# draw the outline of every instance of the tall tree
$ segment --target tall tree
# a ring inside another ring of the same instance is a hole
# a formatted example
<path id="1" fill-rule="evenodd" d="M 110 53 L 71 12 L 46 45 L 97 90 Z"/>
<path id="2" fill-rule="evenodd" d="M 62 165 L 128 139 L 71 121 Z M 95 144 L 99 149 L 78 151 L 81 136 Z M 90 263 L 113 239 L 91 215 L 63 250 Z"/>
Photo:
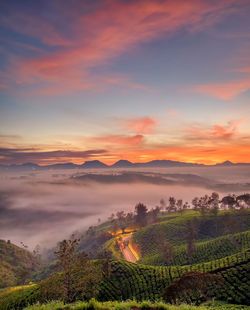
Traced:
<path id="1" fill-rule="evenodd" d="M 219 211 L 219 194 L 215 192 L 214 191 L 211 195 L 209 203 L 210 203 L 210 210 L 213 215 L 217 215 Z"/>
<path id="2" fill-rule="evenodd" d="M 169 197 L 169 201 L 168 210 L 170 212 L 175 212 L 176 210 L 176 199 L 173 197 Z"/>
<path id="3" fill-rule="evenodd" d="M 164 241 L 162 244 L 162 251 L 164 263 L 167 265 L 170 265 L 172 263 L 174 254 L 174 249 L 171 243 L 167 241 Z"/>
<path id="4" fill-rule="evenodd" d="M 146 206 L 142 203 L 138 203 L 135 207 L 135 217 L 136 223 L 140 226 L 145 226 L 147 223 L 147 211 L 148 211 Z"/>
<path id="5" fill-rule="evenodd" d="M 101 278 L 101 274 L 99 269 L 90 261 L 85 253 L 79 253 L 78 251 L 79 239 L 75 239 L 74 236 L 71 239 L 60 242 L 57 251 L 55 251 L 55 255 L 57 259 L 59 268 L 61 272 L 61 281 L 59 281 L 57 286 L 62 286 L 63 298 L 65 302 L 72 302 L 77 298 L 88 299 L 94 297 L 96 294 L 98 284 Z"/>
<path id="6" fill-rule="evenodd" d="M 192 262 L 192 258 L 195 252 L 196 248 L 195 243 L 195 239 L 197 235 L 197 226 L 195 221 L 193 220 L 192 220 L 187 223 L 187 237 L 186 235 L 187 241 L 187 254 L 190 265 Z"/>

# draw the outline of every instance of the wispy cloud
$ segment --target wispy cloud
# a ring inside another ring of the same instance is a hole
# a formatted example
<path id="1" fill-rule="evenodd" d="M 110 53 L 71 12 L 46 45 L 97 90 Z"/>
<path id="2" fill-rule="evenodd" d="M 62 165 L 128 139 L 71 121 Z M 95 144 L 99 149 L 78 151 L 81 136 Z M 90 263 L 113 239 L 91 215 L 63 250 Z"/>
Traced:
<path id="1" fill-rule="evenodd" d="M 185 139 L 189 140 L 198 141 L 208 141 L 213 143 L 216 140 L 224 141 L 228 141 L 234 138 L 239 139 L 243 136 L 239 133 L 239 127 L 242 122 L 242 120 L 232 120 L 225 124 L 215 124 L 209 127 L 204 126 L 199 124 L 193 125 L 186 127 L 184 131 Z"/>
<path id="2" fill-rule="evenodd" d="M 101 149 L 94 149 L 83 151 L 66 150 L 44 151 L 39 149 L 31 148 L 0 148 L 0 163 L 6 164 L 15 163 L 24 163 L 29 162 L 46 164 L 49 163 L 61 162 L 72 161 L 83 161 L 89 158 L 94 158 L 105 155 L 107 153 L 107 150 Z"/>
<path id="3" fill-rule="evenodd" d="M 107 135 L 94 137 L 90 137 L 88 140 L 91 142 L 97 143 L 99 144 L 109 146 L 107 145 L 120 146 L 125 146 L 123 145 L 129 146 L 133 146 L 137 145 L 137 146 L 142 144 L 144 139 L 144 136 L 140 134 L 136 134 L 138 135 Z"/>
<path id="4" fill-rule="evenodd" d="M 30 12 L 11 12 L 1 21 L 2 25 L 15 31 L 36 39 L 49 46 L 53 45 L 57 46 L 56 50 L 52 49 L 47 49 L 43 56 L 35 56 L 31 58 L 16 59 L 12 57 L 7 74 L 12 82 L 22 86 L 29 85 L 36 86 L 37 90 L 45 94 L 55 94 L 68 91 L 95 89 L 99 81 L 91 70 L 100 65 L 107 65 L 110 60 L 132 49 L 139 44 L 163 35 L 168 36 L 183 28 L 189 32 L 200 31 L 218 22 L 226 15 L 238 9 L 236 0 L 213 2 L 194 0 L 189 2 L 177 1 L 132 1 L 111 1 L 103 1 L 100 6 L 96 6 L 85 13 L 81 8 L 77 11 L 70 6 L 60 6 L 58 1 L 56 8 L 66 24 L 70 26 L 67 35 L 62 32 L 62 21 L 54 21 L 41 15 L 32 17 Z M 104 83 L 128 87 L 136 87 L 141 84 L 127 79 L 104 79 Z"/>
<path id="5" fill-rule="evenodd" d="M 247 91 L 250 89 L 250 79 L 248 76 L 247 78 L 243 78 L 239 80 L 237 80 L 226 82 L 210 83 L 197 85 L 192 89 L 196 92 L 204 94 L 217 98 L 221 100 L 230 100 Z"/>
<path id="6" fill-rule="evenodd" d="M 124 127 L 126 129 L 130 131 L 134 132 L 138 134 L 148 134 L 153 133 L 157 124 L 157 122 L 154 118 L 150 117 L 138 117 L 140 118 L 135 118 L 122 120 L 122 124 Z"/>

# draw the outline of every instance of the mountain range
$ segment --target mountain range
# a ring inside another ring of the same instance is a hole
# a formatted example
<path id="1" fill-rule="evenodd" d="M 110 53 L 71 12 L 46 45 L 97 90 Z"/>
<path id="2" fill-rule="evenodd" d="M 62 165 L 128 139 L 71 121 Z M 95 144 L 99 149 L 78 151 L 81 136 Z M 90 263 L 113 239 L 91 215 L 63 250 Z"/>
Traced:
<path id="1" fill-rule="evenodd" d="M 93 160 L 91 161 L 86 161 L 82 164 L 75 164 L 70 162 L 64 163 L 59 163 L 42 166 L 34 163 L 13 164 L 7 165 L 0 165 L 0 170 L 10 171 L 15 170 L 48 170 L 71 169 L 89 169 L 112 168 L 159 168 L 182 167 L 207 167 L 234 166 L 239 165 L 243 166 L 250 165 L 250 163 L 234 163 L 230 161 L 226 161 L 224 162 L 211 165 L 200 164 L 169 160 L 153 160 L 148 162 L 140 163 L 134 163 L 127 160 L 120 160 L 111 165 L 107 165 L 99 160 Z"/>

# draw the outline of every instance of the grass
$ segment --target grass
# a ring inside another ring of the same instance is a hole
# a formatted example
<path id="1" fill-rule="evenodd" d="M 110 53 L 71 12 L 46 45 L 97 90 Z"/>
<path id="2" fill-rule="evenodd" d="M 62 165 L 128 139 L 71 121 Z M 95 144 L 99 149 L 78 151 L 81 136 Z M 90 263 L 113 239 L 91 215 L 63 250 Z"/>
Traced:
<path id="1" fill-rule="evenodd" d="M 183 305 L 175 306 L 163 303 L 162 302 L 154 303 L 146 301 L 139 303 L 134 301 L 122 302 L 107 302 L 101 303 L 94 300 L 89 301 L 91 302 L 79 302 L 72 304 L 65 305 L 60 302 L 54 302 L 46 304 L 40 305 L 35 305 L 25 308 L 25 310 L 77 310 L 133 310 L 154 310 L 210 310 L 224 310 L 228 309 L 235 310 L 246 310 L 250 308 L 246 306 L 239 306 L 217 303 L 212 303 L 196 307 L 197 306 Z"/>

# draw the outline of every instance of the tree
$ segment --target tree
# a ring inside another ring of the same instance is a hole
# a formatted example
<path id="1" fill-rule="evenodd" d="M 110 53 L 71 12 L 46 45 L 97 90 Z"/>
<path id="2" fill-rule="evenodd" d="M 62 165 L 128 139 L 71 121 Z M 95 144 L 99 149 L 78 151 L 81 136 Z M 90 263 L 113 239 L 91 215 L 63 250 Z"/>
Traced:
<path id="1" fill-rule="evenodd" d="M 195 239 L 197 235 L 197 229 L 196 224 L 194 220 L 187 222 L 187 254 L 189 262 L 191 265 L 193 255 L 195 252 L 196 248 L 195 243 Z"/>
<path id="2" fill-rule="evenodd" d="M 105 277 L 109 277 L 111 273 L 111 266 L 112 258 L 113 256 L 111 251 L 105 249 L 105 250 L 100 251 L 96 257 L 102 260 L 102 270 L 103 274 Z"/>
<path id="3" fill-rule="evenodd" d="M 200 198 L 197 197 L 193 198 L 192 203 L 193 207 L 194 205 L 194 210 L 199 210 L 199 199 Z"/>
<path id="4" fill-rule="evenodd" d="M 156 207 L 151 209 L 148 213 L 148 218 L 150 223 L 156 223 L 158 219 L 158 216 L 160 212 L 160 208 L 161 207 L 157 206 Z"/>
<path id="5" fill-rule="evenodd" d="M 196 210 L 200 212 L 202 216 L 206 215 L 208 213 L 209 209 L 209 203 L 210 197 L 207 195 L 202 196 L 204 197 L 199 197 L 201 198 L 195 197 L 192 201 L 193 206 L 194 204 L 194 210 Z"/>
<path id="6" fill-rule="evenodd" d="M 216 216 L 217 214 L 218 216 L 219 208 L 219 194 L 215 192 L 214 191 L 211 195 L 210 200 L 209 198 L 210 209 L 212 214 Z"/>
<path id="7" fill-rule="evenodd" d="M 244 207 L 249 208 L 250 206 L 250 194 L 245 193 L 247 194 L 243 194 L 236 197 L 236 201 L 239 207 L 244 208 Z"/>
<path id="8" fill-rule="evenodd" d="M 165 210 L 166 206 L 166 203 L 164 199 L 162 198 L 160 201 L 160 210 Z"/>
<path id="9" fill-rule="evenodd" d="M 225 208 L 232 209 L 234 208 L 236 204 L 236 200 L 235 196 L 231 195 L 226 195 L 228 196 L 224 196 L 221 201 L 223 207 Z"/>
<path id="10" fill-rule="evenodd" d="M 171 243 L 167 241 L 164 241 L 162 245 L 162 251 L 164 263 L 167 265 L 171 265 L 171 264 L 173 260 L 174 253 L 174 249 Z"/>
<path id="11" fill-rule="evenodd" d="M 169 197 L 169 199 L 168 212 L 175 212 L 176 210 L 176 199 L 173 197 Z"/>
<path id="12" fill-rule="evenodd" d="M 189 206 L 188 202 L 185 202 L 183 206 L 183 209 L 184 211 L 190 208 L 190 204 Z"/>
<path id="13" fill-rule="evenodd" d="M 177 211 L 182 213 L 183 209 L 183 201 L 184 200 L 180 199 L 178 201 L 177 199 L 176 208 L 177 206 Z"/>
<path id="14" fill-rule="evenodd" d="M 171 285 L 167 287 L 163 296 L 166 301 L 174 304 L 181 303 L 195 304 L 198 305 L 205 301 L 206 301 L 214 296 L 217 288 L 221 286 L 223 282 L 223 278 L 221 276 L 207 273 L 197 272 L 192 271 L 184 274 L 178 279 L 174 281 Z"/>
<path id="15" fill-rule="evenodd" d="M 59 243 L 59 248 L 55 253 L 58 263 L 59 268 L 61 271 L 59 282 L 58 285 L 61 285 L 62 291 L 62 297 L 65 302 L 71 302 L 78 298 L 87 299 L 91 298 L 96 295 L 97 287 L 101 277 L 101 274 L 96 266 L 90 261 L 85 253 L 79 253 L 78 251 L 79 239 L 75 239 L 73 235 L 72 238 L 68 240 L 64 240 Z"/>
<path id="16" fill-rule="evenodd" d="M 148 211 L 146 206 L 142 203 L 138 203 L 135 207 L 135 218 L 136 222 L 138 225 L 143 227 L 144 226 L 147 224 L 147 211 Z"/>
<path id="17" fill-rule="evenodd" d="M 126 215 L 124 211 L 120 211 L 116 213 L 118 227 L 122 230 L 122 232 L 123 234 L 127 225 L 126 220 Z"/>

